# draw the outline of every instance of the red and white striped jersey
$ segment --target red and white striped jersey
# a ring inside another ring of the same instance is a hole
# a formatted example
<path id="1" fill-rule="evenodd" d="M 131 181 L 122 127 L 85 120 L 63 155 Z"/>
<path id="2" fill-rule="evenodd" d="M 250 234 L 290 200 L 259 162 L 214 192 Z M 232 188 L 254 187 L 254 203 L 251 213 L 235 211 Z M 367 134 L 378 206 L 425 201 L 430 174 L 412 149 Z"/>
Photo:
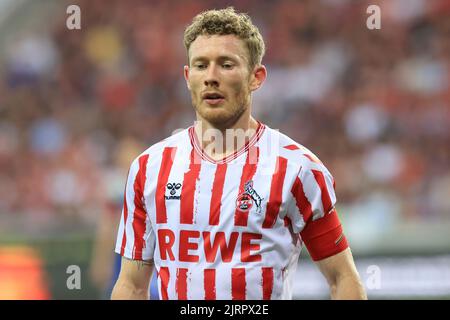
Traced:
<path id="1" fill-rule="evenodd" d="M 157 271 L 159 292 L 162 299 L 291 299 L 294 276 L 301 248 L 305 244 L 313 260 L 319 260 L 343 251 L 348 246 L 334 206 L 336 202 L 333 177 L 323 164 L 307 149 L 281 133 L 260 123 L 255 135 L 242 149 L 220 161 L 215 161 L 203 153 L 192 126 L 152 146 L 135 159 L 130 168 L 125 191 L 124 206 L 117 237 L 116 252 L 130 259 L 141 260 L 153 259 Z"/>

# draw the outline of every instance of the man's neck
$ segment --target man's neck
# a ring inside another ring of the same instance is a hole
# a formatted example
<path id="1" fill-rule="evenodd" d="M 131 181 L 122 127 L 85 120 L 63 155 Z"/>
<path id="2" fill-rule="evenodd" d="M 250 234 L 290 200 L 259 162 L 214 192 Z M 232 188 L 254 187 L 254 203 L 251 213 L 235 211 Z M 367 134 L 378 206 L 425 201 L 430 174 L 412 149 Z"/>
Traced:
<path id="1" fill-rule="evenodd" d="M 209 157 L 215 160 L 220 160 L 228 156 L 241 149 L 255 134 L 259 124 L 250 114 L 243 114 L 234 124 L 227 127 L 219 128 L 215 126 L 197 114 L 197 120 L 195 124 L 195 132 L 203 150 Z"/>

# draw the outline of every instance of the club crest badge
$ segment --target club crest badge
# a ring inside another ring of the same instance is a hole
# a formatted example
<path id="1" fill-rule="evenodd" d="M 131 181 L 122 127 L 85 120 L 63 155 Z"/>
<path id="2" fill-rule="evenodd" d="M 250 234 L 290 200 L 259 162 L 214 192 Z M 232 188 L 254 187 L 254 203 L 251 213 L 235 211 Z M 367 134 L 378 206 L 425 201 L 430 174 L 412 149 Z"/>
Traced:
<path id="1" fill-rule="evenodd" d="M 261 212 L 261 204 L 263 199 L 259 196 L 255 189 L 253 189 L 253 181 L 251 180 L 246 182 L 244 188 L 244 192 L 239 195 L 236 201 L 236 209 L 240 211 L 247 212 L 254 206 L 252 205 L 256 205 L 256 212 L 259 213 Z"/>

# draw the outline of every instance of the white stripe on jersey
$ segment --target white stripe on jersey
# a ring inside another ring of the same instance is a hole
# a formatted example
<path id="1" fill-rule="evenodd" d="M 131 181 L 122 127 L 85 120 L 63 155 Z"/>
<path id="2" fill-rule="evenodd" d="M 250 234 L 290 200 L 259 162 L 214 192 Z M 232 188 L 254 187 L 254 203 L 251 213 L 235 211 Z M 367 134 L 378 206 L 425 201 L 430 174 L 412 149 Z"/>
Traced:
<path id="1" fill-rule="evenodd" d="M 126 196 L 127 210 L 128 210 L 126 219 L 125 224 L 125 233 L 126 239 L 125 248 L 122 248 L 122 240 L 124 236 L 123 231 L 117 239 L 116 252 L 118 248 L 120 254 L 121 249 L 124 249 L 124 256 L 130 259 L 133 259 L 134 254 L 133 250 L 134 246 L 134 240 L 133 219 L 135 207 L 134 200 L 135 195 L 134 190 L 134 182 L 136 178 L 139 168 L 138 160 L 136 159 L 132 164 L 130 168 L 128 177 L 126 185 L 125 198 Z M 123 221 L 124 217 L 120 220 Z"/>

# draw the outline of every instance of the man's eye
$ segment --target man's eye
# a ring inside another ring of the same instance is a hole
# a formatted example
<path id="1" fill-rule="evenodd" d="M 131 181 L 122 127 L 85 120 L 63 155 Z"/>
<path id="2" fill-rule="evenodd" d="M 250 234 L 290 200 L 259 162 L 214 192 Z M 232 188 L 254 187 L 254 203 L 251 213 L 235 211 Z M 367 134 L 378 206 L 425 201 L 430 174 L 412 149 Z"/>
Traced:
<path id="1" fill-rule="evenodd" d="M 198 69 L 205 69 L 206 67 L 206 65 L 204 64 L 198 64 L 194 66 Z"/>
<path id="2" fill-rule="evenodd" d="M 232 64 L 228 63 L 224 64 L 223 63 L 223 68 L 228 69 L 230 69 L 234 66 Z"/>

